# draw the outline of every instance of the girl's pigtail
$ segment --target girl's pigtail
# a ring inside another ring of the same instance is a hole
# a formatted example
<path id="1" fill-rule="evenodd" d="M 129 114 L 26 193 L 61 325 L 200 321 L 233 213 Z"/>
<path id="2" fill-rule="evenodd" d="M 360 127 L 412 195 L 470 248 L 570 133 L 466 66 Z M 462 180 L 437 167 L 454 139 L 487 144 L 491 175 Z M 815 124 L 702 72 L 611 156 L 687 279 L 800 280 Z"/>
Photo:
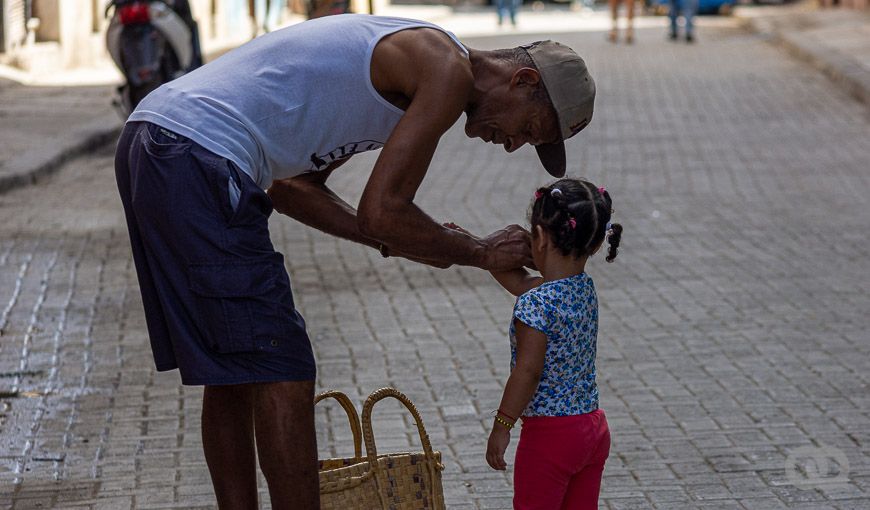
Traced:
<path id="1" fill-rule="evenodd" d="M 612 263 L 618 254 L 618 248 L 621 240 L 621 236 L 623 229 L 622 225 L 618 223 L 612 223 L 607 234 L 608 251 L 606 259 L 607 263 Z"/>

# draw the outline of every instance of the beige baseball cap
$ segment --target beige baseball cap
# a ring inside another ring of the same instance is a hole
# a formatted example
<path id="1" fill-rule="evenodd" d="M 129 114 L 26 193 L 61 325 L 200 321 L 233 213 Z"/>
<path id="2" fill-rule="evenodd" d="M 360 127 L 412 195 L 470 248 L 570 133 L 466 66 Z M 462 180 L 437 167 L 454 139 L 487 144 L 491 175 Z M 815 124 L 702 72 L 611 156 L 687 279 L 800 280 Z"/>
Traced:
<path id="1" fill-rule="evenodd" d="M 590 75 L 583 59 L 570 48 L 557 42 L 546 40 L 522 46 L 528 53 L 538 70 L 556 113 L 560 129 L 561 140 L 554 143 L 535 146 L 540 159 L 546 170 L 555 177 L 562 178 L 566 171 L 566 159 L 564 140 L 573 136 L 587 126 L 592 117 L 596 90 L 594 81 Z"/>

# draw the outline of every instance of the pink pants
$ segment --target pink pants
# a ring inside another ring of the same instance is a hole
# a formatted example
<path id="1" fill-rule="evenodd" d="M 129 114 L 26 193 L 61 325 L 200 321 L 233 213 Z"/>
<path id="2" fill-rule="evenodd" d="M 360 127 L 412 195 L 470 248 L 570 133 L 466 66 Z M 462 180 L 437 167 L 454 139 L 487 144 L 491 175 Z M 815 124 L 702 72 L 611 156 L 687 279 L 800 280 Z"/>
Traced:
<path id="1" fill-rule="evenodd" d="M 610 433 L 604 412 L 600 409 L 587 414 L 559 417 L 523 417 L 521 434 L 515 460 L 514 485 L 515 494 L 513 502 L 515 510 L 597 510 L 599 493 L 604 466 L 610 450 Z"/>

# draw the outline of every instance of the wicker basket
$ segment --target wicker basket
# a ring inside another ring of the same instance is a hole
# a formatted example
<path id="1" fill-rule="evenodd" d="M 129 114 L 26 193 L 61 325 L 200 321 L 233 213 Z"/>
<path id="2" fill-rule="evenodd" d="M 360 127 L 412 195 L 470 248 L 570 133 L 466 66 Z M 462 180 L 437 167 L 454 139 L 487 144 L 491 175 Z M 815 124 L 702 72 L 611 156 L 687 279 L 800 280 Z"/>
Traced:
<path id="1" fill-rule="evenodd" d="M 361 422 L 351 401 L 345 394 L 337 391 L 328 391 L 316 396 L 315 403 L 327 398 L 333 398 L 339 402 L 347 415 L 354 441 L 354 458 L 320 459 L 321 510 L 419 510 L 426 509 L 445 510 L 441 477 L 441 453 L 433 450 L 418 410 L 405 395 L 393 388 L 382 388 L 372 393 L 364 403 Z M 374 404 L 385 397 L 393 397 L 403 403 L 413 416 L 422 442 L 423 452 L 377 454 L 371 421 L 371 414 Z M 361 441 L 365 442 L 367 456 L 363 457 L 361 451 Z"/>

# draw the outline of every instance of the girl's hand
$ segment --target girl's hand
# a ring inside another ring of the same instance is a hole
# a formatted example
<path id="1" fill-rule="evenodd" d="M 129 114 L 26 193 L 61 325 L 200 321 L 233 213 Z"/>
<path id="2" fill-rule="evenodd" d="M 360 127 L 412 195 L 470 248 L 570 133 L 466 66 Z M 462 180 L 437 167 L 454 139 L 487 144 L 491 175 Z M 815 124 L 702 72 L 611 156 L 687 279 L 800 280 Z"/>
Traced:
<path id="1" fill-rule="evenodd" d="M 494 424 L 492 431 L 489 437 L 486 455 L 486 459 L 489 466 L 496 470 L 506 470 L 506 463 L 504 459 L 504 454 L 510 441 L 510 431 L 502 425 Z"/>

